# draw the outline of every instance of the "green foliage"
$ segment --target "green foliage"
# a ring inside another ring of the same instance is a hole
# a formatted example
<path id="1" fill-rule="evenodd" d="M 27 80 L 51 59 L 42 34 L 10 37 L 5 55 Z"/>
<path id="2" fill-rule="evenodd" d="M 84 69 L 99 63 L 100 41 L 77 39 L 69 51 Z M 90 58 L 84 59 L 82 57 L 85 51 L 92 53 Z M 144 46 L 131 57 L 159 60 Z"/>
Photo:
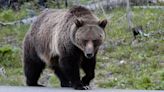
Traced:
<path id="1" fill-rule="evenodd" d="M 52 85 L 50 86 L 56 87 L 60 87 L 60 83 L 57 77 L 55 76 L 54 78 L 54 74 L 53 77 L 52 75 L 49 81 L 49 83 Z"/>
<path id="2" fill-rule="evenodd" d="M 26 15 L 27 17 L 27 12 L 24 10 L 19 11 L 21 12 L 16 12 L 10 9 L 6 10 L 3 10 L 5 11 L 0 10 L 0 21 L 7 22 L 13 21 L 24 18 Z"/>
<path id="3" fill-rule="evenodd" d="M 116 9 L 109 13 L 112 17 L 113 16 L 109 22 L 108 27 L 106 31 L 108 35 L 107 34 L 107 39 L 109 42 L 107 50 L 103 55 L 99 54 L 98 58 L 97 69 L 96 80 L 93 82 L 98 86 L 108 88 L 140 89 L 158 89 L 163 90 L 164 88 L 163 81 L 164 83 L 163 77 L 164 61 L 164 45 L 163 34 L 159 34 L 157 33 L 149 37 L 145 37 L 141 36 L 137 38 L 137 42 L 133 44 L 133 37 L 132 33 L 127 30 L 128 28 L 127 21 L 125 13 L 125 10 L 120 9 Z M 134 25 L 132 26 L 142 25 L 145 33 L 152 33 L 161 30 L 162 32 L 163 28 L 162 25 L 164 25 L 162 14 L 162 10 L 158 9 L 132 9 L 132 21 Z M 122 42 L 123 43 L 116 44 L 118 41 Z"/>
<path id="4" fill-rule="evenodd" d="M 0 85 L 21 85 L 25 84 L 22 82 L 24 82 L 22 64 L 22 53 L 21 49 L 22 45 L 22 41 L 25 34 L 29 27 L 29 25 L 18 25 L 16 26 L 12 26 L 0 27 L 0 68 L 2 68 L 3 67 L 5 72 L 4 75 L 1 75 L 0 73 Z M 26 17 L 24 16 L 27 16 L 27 12 L 24 10 L 18 11 L 20 12 L 15 12 L 9 9 L 10 10 L 3 10 L 5 11 L 0 10 L 0 21 L 6 22 L 10 22 L 15 21 Z"/>
<path id="5" fill-rule="evenodd" d="M 6 67 L 11 67 L 15 68 L 20 67 L 21 62 L 20 61 L 20 54 L 19 56 L 20 50 L 19 49 L 15 47 L 11 47 L 10 45 L 4 45 L 4 46 L 0 48 L 0 56 L 1 60 L 0 61 L 0 65 Z"/>
<path id="6" fill-rule="evenodd" d="M 22 68 L 19 66 L 19 68 L 11 67 L 5 67 L 5 72 L 6 70 L 5 76 L 0 76 L 0 85 L 4 85 L 13 86 L 17 85 L 20 86 L 24 85 L 24 80 Z"/>

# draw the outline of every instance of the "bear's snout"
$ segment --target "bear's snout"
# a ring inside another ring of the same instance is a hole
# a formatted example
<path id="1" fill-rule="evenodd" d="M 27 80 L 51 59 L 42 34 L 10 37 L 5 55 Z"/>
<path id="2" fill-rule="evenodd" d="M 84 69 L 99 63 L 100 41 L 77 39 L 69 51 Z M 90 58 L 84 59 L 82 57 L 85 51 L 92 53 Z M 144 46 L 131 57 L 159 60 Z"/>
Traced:
<path id="1" fill-rule="evenodd" d="M 86 58 L 90 59 L 91 58 L 95 55 L 92 53 L 88 53 L 84 55 L 86 56 Z"/>
<path id="2" fill-rule="evenodd" d="M 94 56 L 94 47 L 92 41 L 89 41 L 86 45 L 85 51 L 84 55 L 85 53 L 85 57 L 90 59 L 91 58 Z"/>

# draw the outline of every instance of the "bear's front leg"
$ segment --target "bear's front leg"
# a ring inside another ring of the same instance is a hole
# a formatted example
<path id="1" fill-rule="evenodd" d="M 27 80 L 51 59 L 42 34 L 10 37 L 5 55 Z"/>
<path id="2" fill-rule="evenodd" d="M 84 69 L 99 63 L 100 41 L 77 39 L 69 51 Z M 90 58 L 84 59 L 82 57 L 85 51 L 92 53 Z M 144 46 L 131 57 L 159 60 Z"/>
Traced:
<path id="1" fill-rule="evenodd" d="M 57 56 L 55 56 L 51 58 L 50 63 L 51 61 L 51 66 L 50 66 L 54 71 L 55 75 L 56 74 L 60 81 L 61 85 L 61 87 L 71 87 L 71 85 L 69 81 L 65 76 L 63 73 L 63 72 L 60 67 L 59 64 L 59 57 Z"/>
<path id="2" fill-rule="evenodd" d="M 81 65 L 82 68 L 86 75 L 82 78 L 82 82 L 84 86 L 89 86 L 91 80 L 94 78 L 95 74 L 95 69 L 96 61 L 96 57 L 94 56 L 93 58 L 89 59 L 88 59 L 85 57 L 84 57 L 82 62 Z"/>
<path id="3" fill-rule="evenodd" d="M 59 59 L 59 64 L 62 70 L 65 75 L 71 82 L 73 88 L 79 90 L 85 90 L 88 88 L 85 88 L 82 84 L 80 80 L 79 65 L 80 62 L 78 57 L 72 56 L 67 56 L 69 55 L 62 57 Z"/>

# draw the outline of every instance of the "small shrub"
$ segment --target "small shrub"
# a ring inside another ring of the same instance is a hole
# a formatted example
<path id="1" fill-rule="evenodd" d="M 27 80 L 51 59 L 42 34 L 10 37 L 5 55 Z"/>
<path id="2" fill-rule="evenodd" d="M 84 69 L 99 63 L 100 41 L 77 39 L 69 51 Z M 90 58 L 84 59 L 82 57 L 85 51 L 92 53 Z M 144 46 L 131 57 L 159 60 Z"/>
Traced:
<path id="1" fill-rule="evenodd" d="M 12 47 L 13 46 L 7 45 L 2 46 L 4 47 L 0 47 L 0 56 L 1 60 L 0 58 L 0 64 L 5 67 L 20 67 L 21 63 L 20 60 L 20 49 Z"/>

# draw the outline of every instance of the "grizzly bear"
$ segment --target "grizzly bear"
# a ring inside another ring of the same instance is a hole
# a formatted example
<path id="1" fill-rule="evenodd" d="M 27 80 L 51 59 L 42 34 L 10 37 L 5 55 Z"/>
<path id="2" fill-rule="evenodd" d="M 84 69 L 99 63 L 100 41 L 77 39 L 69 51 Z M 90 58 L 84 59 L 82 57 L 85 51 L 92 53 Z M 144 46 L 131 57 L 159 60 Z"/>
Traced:
<path id="1" fill-rule="evenodd" d="M 26 35 L 23 44 L 23 51 L 24 71 L 26 79 L 26 84 L 29 86 L 42 86 L 37 83 L 37 82 L 40 76 L 40 75 L 45 67 L 45 65 L 47 65 L 52 69 L 59 79 L 61 83 L 61 87 L 72 87 L 75 89 L 81 90 L 85 90 L 89 88 L 89 84 L 90 82 L 94 77 L 95 73 L 96 55 L 98 51 L 99 47 L 103 42 L 105 38 L 105 33 L 104 29 L 107 23 L 107 19 L 101 20 L 100 20 L 88 9 L 82 6 L 75 6 L 68 10 L 46 10 L 40 15 L 38 17 L 29 30 Z M 85 75 L 81 80 L 80 75 L 79 68 L 82 68 L 85 74 Z"/>

